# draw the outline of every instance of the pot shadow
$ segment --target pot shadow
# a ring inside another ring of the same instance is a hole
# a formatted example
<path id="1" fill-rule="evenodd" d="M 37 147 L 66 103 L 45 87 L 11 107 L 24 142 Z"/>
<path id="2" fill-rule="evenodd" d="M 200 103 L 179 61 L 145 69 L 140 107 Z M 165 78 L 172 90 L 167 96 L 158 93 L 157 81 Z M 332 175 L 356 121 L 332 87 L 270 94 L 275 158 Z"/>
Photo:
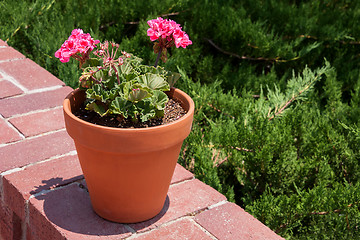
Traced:
<path id="1" fill-rule="evenodd" d="M 132 229 L 129 228 L 129 224 L 124 224 L 112 222 L 104 219 L 97 215 L 92 208 L 90 198 L 87 190 L 85 181 L 83 179 L 82 183 L 71 184 L 59 189 L 55 189 L 44 194 L 35 197 L 36 201 L 35 206 L 45 215 L 47 219 L 53 223 L 58 230 L 66 235 L 70 235 L 73 233 L 88 235 L 108 236 L 113 235 L 123 235 L 125 236 L 131 234 Z M 170 198 L 167 196 L 163 207 L 159 214 L 149 220 L 135 224 L 140 224 L 145 227 L 152 225 L 161 219 L 165 215 L 169 208 L 170 204 Z M 59 181 L 59 179 L 51 179 L 43 182 L 53 185 L 53 183 Z M 43 189 L 43 186 L 38 186 L 37 189 Z M 66 231 L 62 231 L 63 228 Z"/>

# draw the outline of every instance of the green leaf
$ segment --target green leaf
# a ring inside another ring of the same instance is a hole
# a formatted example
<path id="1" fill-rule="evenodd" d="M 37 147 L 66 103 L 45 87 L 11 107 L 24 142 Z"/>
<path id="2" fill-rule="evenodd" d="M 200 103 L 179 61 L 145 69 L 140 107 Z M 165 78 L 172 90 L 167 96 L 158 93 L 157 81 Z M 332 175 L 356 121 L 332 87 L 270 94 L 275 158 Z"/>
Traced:
<path id="1" fill-rule="evenodd" d="M 86 90 L 86 94 L 87 98 L 97 100 L 102 102 L 105 103 L 114 99 L 118 94 L 118 90 L 116 89 L 106 90 L 99 84 L 95 84 L 90 88 Z"/>
<path id="2" fill-rule="evenodd" d="M 117 79 L 115 75 L 113 75 L 113 76 L 107 79 L 108 80 L 103 80 L 102 83 L 107 89 L 111 89 L 115 88 L 117 83 Z"/>
<path id="3" fill-rule="evenodd" d="M 173 87 L 177 81 L 181 76 L 179 73 L 173 73 L 166 78 L 168 79 L 166 79 L 170 86 L 171 87 Z"/>
<path id="4" fill-rule="evenodd" d="M 110 109 L 113 114 L 119 114 L 125 117 L 126 118 L 128 117 L 128 113 L 130 110 L 134 110 L 134 108 L 133 103 L 127 100 L 120 97 L 116 97 L 112 102 L 109 109 Z"/>
<path id="5" fill-rule="evenodd" d="M 154 108 L 150 102 L 148 101 L 141 101 L 136 104 L 137 109 L 140 114 L 140 118 L 142 122 L 147 121 L 155 117 L 156 116 L 156 112 Z"/>
<path id="6" fill-rule="evenodd" d="M 151 98 L 150 97 L 151 104 L 155 106 L 157 110 L 164 110 L 166 104 L 169 100 L 168 96 L 163 92 L 162 91 L 158 91 L 156 90 Z"/>
<path id="7" fill-rule="evenodd" d="M 148 74 L 142 75 L 137 78 L 138 82 L 144 84 L 151 89 L 155 90 L 168 91 L 170 90 L 170 86 L 169 85 L 165 80 L 164 78 L 158 75 L 150 73 L 146 73 Z"/>
<path id="8" fill-rule="evenodd" d="M 167 72 L 163 67 L 159 66 L 156 67 L 156 68 L 153 66 L 141 65 L 139 68 L 141 73 L 144 74 L 149 73 L 158 74 L 156 75 L 161 75 L 165 76 L 167 73 Z"/>
<path id="9" fill-rule="evenodd" d="M 92 86 L 92 88 L 87 89 L 86 92 L 86 97 L 90 99 L 98 100 L 103 102 L 104 99 L 102 90 L 100 86 L 101 85 L 95 84 L 97 85 Z"/>
<path id="10" fill-rule="evenodd" d="M 142 100 L 151 96 L 151 94 L 147 89 L 143 88 L 142 88 L 138 85 L 133 85 L 134 88 L 130 91 L 128 98 L 128 100 L 132 101 L 133 102 L 137 102 Z"/>
<path id="11" fill-rule="evenodd" d="M 130 62 L 125 62 L 123 65 L 117 66 L 116 67 L 119 73 L 119 75 L 125 75 L 130 74 L 133 70 L 134 69 L 132 65 L 131 66 Z"/>
<path id="12" fill-rule="evenodd" d="M 106 110 L 103 104 L 97 104 L 96 101 L 94 101 L 86 105 L 86 109 L 92 111 L 93 111 L 97 113 L 102 117 L 108 114 L 109 112 L 109 110 Z"/>
<path id="13" fill-rule="evenodd" d="M 107 69 L 103 69 L 98 71 L 96 70 L 98 69 L 94 69 L 93 67 L 93 70 L 97 71 L 97 72 L 93 75 L 95 79 L 96 78 L 99 82 L 101 82 L 108 79 L 109 77 L 108 71 Z"/>

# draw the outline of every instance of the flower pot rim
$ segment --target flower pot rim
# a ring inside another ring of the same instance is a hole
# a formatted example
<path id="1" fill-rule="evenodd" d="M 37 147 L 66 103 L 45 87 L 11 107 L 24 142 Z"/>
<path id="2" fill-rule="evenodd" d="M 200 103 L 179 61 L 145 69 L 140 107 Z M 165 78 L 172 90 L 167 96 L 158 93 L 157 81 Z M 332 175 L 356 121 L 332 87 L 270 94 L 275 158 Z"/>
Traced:
<path id="1" fill-rule="evenodd" d="M 166 128 L 170 128 L 174 125 L 179 123 L 184 122 L 191 118 L 194 112 L 195 106 L 194 102 L 190 96 L 183 91 L 179 89 L 172 87 L 170 91 L 174 91 L 174 93 L 177 93 L 183 96 L 187 100 L 189 104 L 189 108 L 185 115 L 178 119 L 172 122 L 163 125 L 153 126 L 145 128 L 120 128 L 98 125 L 88 122 L 77 117 L 71 112 L 71 108 L 66 106 L 71 103 L 70 102 L 70 98 L 77 92 L 82 91 L 84 91 L 78 88 L 69 93 L 66 97 L 63 102 L 63 111 L 65 111 L 67 115 L 73 119 L 74 120 L 94 128 L 119 132 L 130 132 L 136 130 L 138 133 L 143 132 L 143 133 L 150 132 L 158 130 L 165 130 Z"/>

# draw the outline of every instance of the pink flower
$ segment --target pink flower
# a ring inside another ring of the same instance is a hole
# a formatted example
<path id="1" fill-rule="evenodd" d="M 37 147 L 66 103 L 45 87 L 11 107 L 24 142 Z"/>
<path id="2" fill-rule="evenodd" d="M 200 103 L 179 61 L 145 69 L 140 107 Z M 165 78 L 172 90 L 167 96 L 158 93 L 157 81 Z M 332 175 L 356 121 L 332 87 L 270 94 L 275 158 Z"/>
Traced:
<path id="1" fill-rule="evenodd" d="M 174 37 L 175 45 L 178 49 L 181 45 L 181 47 L 186 48 L 186 46 L 187 46 L 192 44 L 192 42 L 189 38 L 187 34 L 183 31 L 180 30 L 182 29 L 176 29 L 176 30 L 173 35 Z"/>
<path id="2" fill-rule="evenodd" d="M 68 62 L 70 58 L 67 58 L 65 55 L 65 50 L 61 49 L 57 50 L 55 53 L 55 57 L 61 59 L 59 60 L 63 63 Z"/>
<path id="3" fill-rule="evenodd" d="M 158 39 L 159 38 L 159 34 L 151 28 L 150 27 L 147 31 L 147 35 L 149 36 L 151 41 L 154 41 Z"/>
<path id="4" fill-rule="evenodd" d="M 62 45 L 60 49 L 55 52 L 55 57 L 60 59 L 61 62 L 68 62 L 70 59 L 70 57 L 73 57 L 79 60 L 83 63 L 88 56 L 90 52 L 94 49 L 96 44 L 100 42 L 99 40 L 95 40 L 91 37 L 89 33 L 84 34 L 82 29 L 74 29 L 68 39 Z M 81 54 L 80 56 L 77 54 Z"/>
<path id="5" fill-rule="evenodd" d="M 74 29 L 71 34 L 71 35 L 76 36 L 80 34 L 83 34 L 83 30 L 81 29 Z"/>
<path id="6" fill-rule="evenodd" d="M 181 30 L 181 26 L 174 21 L 173 20 L 161 19 L 163 18 L 159 17 L 156 19 L 150 20 L 147 22 L 150 28 L 147 31 L 147 35 L 149 36 L 151 41 L 155 41 L 159 39 L 160 38 L 165 40 L 168 42 L 161 47 L 171 47 L 170 43 L 174 40 L 176 48 L 181 47 L 185 48 L 192 43 L 189 38 L 187 34 L 183 31 Z"/>

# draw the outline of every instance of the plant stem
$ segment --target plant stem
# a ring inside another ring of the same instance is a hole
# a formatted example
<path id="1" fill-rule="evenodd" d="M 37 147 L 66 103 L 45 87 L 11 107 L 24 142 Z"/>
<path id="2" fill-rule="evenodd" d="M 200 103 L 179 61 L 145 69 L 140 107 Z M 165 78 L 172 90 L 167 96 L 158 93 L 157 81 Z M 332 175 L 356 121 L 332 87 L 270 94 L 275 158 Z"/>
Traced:
<path id="1" fill-rule="evenodd" d="M 159 60 L 162 53 L 162 47 L 161 49 L 160 47 L 159 52 L 156 59 L 154 66 L 156 69 Z"/>
<path id="2" fill-rule="evenodd" d="M 115 72 L 117 79 L 118 84 L 120 85 L 119 73 L 118 72 L 115 66 L 113 64 L 112 67 Z"/>

